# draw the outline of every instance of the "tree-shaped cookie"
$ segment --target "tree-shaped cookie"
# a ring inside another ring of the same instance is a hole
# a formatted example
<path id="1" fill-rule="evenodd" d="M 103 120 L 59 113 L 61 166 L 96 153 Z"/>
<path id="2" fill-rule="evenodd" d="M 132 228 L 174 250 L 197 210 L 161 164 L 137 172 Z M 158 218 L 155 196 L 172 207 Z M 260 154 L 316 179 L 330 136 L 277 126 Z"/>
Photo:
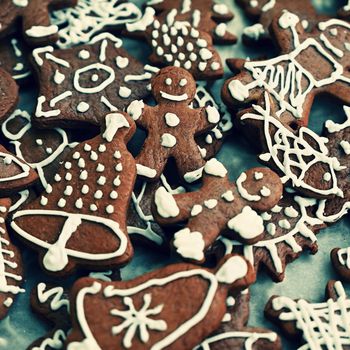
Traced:
<path id="1" fill-rule="evenodd" d="M 274 350 L 278 350 L 282 349 L 281 341 L 278 335 L 270 330 L 263 328 L 253 327 L 247 326 L 249 315 L 249 306 L 250 294 L 248 290 L 239 293 L 236 297 L 230 296 L 227 299 L 228 312 L 226 315 L 229 317 L 224 317 L 222 324 L 218 330 L 217 330 L 207 338 L 199 345 L 194 348 L 194 350 Z"/>
<path id="2" fill-rule="evenodd" d="M 297 0 L 293 1 L 287 0 L 277 0 L 279 1 L 271 0 L 237 0 L 237 3 L 243 8 L 245 13 L 256 23 L 243 29 L 243 41 L 248 44 L 253 44 L 261 40 L 271 40 L 269 31 L 269 27 L 274 17 L 280 14 L 284 9 L 299 16 L 303 29 L 308 30 L 314 26 L 318 21 L 325 17 L 318 14 L 317 13 L 310 0 Z"/>
<path id="3" fill-rule="evenodd" d="M 0 36 L 4 37 L 16 29 L 19 20 L 21 20 L 23 33 L 25 40 L 32 45 L 41 45 L 46 43 L 55 41 L 57 38 L 58 26 L 51 24 L 49 13 L 53 10 L 75 5 L 78 0 L 2 0 L 0 7 L 0 21 L 1 25 L 0 30 Z"/>
<path id="4" fill-rule="evenodd" d="M 191 74 L 182 68 L 174 67 L 167 67 L 160 70 L 152 80 L 152 93 L 157 103 L 155 107 L 147 106 L 141 101 L 134 101 L 128 106 L 127 110 L 139 126 L 147 131 L 148 135 L 142 148 L 136 159 L 138 166 L 138 174 L 152 180 L 157 180 L 162 173 L 169 158 L 175 159 L 177 170 L 181 178 L 188 182 L 192 182 L 200 178 L 205 161 L 201 152 L 196 142 L 195 137 L 213 128 L 220 121 L 220 115 L 217 109 L 211 106 L 195 109 L 189 107 L 196 93 L 196 84 Z"/>
<path id="5" fill-rule="evenodd" d="M 219 258 L 226 254 L 230 254 L 233 252 L 238 252 L 245 256 L 254 265 L 256 272 L 265 269 L 274 281 L 279 282 L 283 280 L 285 276 L 286 265 L 292 262 L 296 259 L 306 250 L 313 254 L 317 252 L 318 248 L 316 235 L 320 229 L 327 227 L 322 221 L 316 217 L 316 213 L 318 202 L 314 199 L 299 196 L 294 193 L 285 192 L 277 205 L 270 210 L 261 214 L 261 216 L 264 221 L 264 233 L 261 240 L 251 245 L 232 240 L 225 237 L 220 237 L 218 241 L 220 244 L 212 246 L 214 253 L 219 255 Z"/>
<path id="6" fill-rule="evenodd" d="M 227 26 L 225 22 L 230 21 L 233 17 L 232 12 L 228 9 L 227 5 L 214 2 L 213 0 L 165 0 L 157 1 L 150 0 L 146 5 L 153 7 L 156 11 L 156 12 L 161 14 L 160 18 L 164 19 L 169 13 L 175 9 L 177 12 L 176 20 L 191 22 L 193 17 L 198 17 L 198 22 L 195 27 L 199 30 L 206 32 L 212 36 L 214 43 L 219 44 L 234 44 L 237 40 L 236 36 L 235 36 L 226 30 Z"/>
<path id="7" fill-rule="evenodd" d="M 50 16 L 51 22 L 59 27 L 58 34 L 58 40 L 55 44 L 62 49 L 89 42 L 94 35 L 105 30 L 112 29 L 114 33 L 127 23 L 131 23 L 141 18 L 141 11 L 132 1 L 110 0 L 78 0 L 76 7 L 67 8 L 51 12 Z"/>
<path id="8" fill-rule="evenodd" d="M 23 280 L 23 267 L 21 255 L 19 250 L 11 241 L 7 230 L 5 221 L 7 217 L 9 209 L 11 205 L 11 200 L 8 198 L 1 198 L 0 201 L 0 320 L 5 317 L 15 298 L 19 293 L 23 293 L 25 291 L 21 287 Z"/>
<path id="9" fill-rule="evenodd" d="M 58 128 L 47 130 L 42 130 L 37 128 L 32 124 L 30 115 L 26 111 L 17 109 L 0 127 L 5 138 L 10 144 L 16 156 L 25 161 L 38 173 L 42 188 L 45 189 L 52 180 L 57 172 L 60 163 L 71 149 L 77 145 L 77 143 L 70 143 L 69 137 L 63 129 Z"/>
<path id="10" fill-rule="evenodd" d="M 175 9 L 169 11 L 165 11 L 164 15 L 156 16 L 154 8 L 147 7 L 143 16 L 139 21 L 125 25 L 130 36 L 135 36 L 147 41 L 152 50 L 149 60 L 154 64 L 158 66 L 167 66 L 171 65 L 184 68 L 192 74 L 196 80 L 204 80 L 221 78 L 223 74 L 223 68 L 220 56 L 214 48 L 211 35 L 206 31 L 201 30 L 198 26 L 201 18 L 199 11 L 194 11 L 188 22 L 177 18 L 182 15 Z M 226 31 L 226 26 L 221 34 L 225 35 Z"/>
<path id="11" fill-rule="evenodd" d="M 349 321 L 350 313 L 350 301 L 340 281 L 332 280 L 328 282 L 326 289 L 326 297 L 327 301 L 319 303 L 310 303 L 304 299 L 295 300 L 282 296 L 272 296 L 265 308 L 265 315 L 271 320 L 281 327 L 284 333 L 292 339 L 295 345 L 297 339 L 299 339 L 303 345 L 298 349 L 308 349 L 312 350 L 321 349 L 350 349 L 349 341 L 350 337 Z"/>
<path id="12" fill-rule="evenodd" d="M 310 111 L 314 97 L 318 94 L 323 93 L 332 95 L 350 104 L 350 81 L 347 71 L 350 61 L 350 51 L 348 50 L 350 41 L 350 23 L 341 20 L 331 19 L 323 22 L 319 22 L 311 32 L 306 32 L 303 28 L 300 18 L 294 14 L 286 11 L 272 22 L 272 33 L 277 42 L 282 55 L 266 60 L 259 61 L 236 59 L 227 61 L 231 68 L 238 69 L 240 73 L 227 80 L 222 89 L 222 96 L 225 103 L 231 108 L 241 108 L 256 102 L 263 103 L 262 92 L 267 91 L 273 99 L 274 112 L 281 122 L 294 127 L 307 125 Z M 254 129 L 254 125 L 245 120 L 245 128 Z M 254 130 L 257 134 L 262 130 Z"/>
<path id="13" fill-rule="evenodd" d="M 245 259 L 237 255 L 231 255 L 224 259 L 216 269 L 212 270 L 201 268 L 195 265 L 187 264 L 174 264 L 149 273 L 129 281 L 113 282 L 102 282 L 92 279 L 80 279 L 74 285 L 70 296 L 73 330 L 68 337 L 67 344 L 67 350 L 79 348 L 98 348 L 102 350 L 119 349 L 163 349 L 176 350 L 191 349 L 198 344 L 218 328 L 226 312 L 226 298 L 231 291 L 244 289 L 253 282 L 255 278 L 250 265 Z"/>
<path id="14" fill-rule="evenodd" d="M 297 130 L 293 130 L 287 125 L 282 124 L 277 116 L 272 115 L 271 101 L 265 91 L 265 109 L 258 105 L 254 105 L 251 111 L 245 113 L 240 117 L 242 121 L 254 122 L 256 126 L 263 130 L 263 136 L 260 141 L 262 150 L 260 160 L 274 169 L 282 176 L 282 181 L 306 195 L 309 195 L 315 198 L 331 198 L 337 196 L 342 200 L 344 196 L 339 177 L 341 178 L 344 171 L 347 171 L 347 167 L 338 160 L 338 151 L 329 149 L 340 147 L 329 140 L 329 137 L 322 137 L 306 127 L 301 127 Z M 340 138 L 339 141 L 345 142 L 350 141 L 350 133 L 348 137 Z"/>
<path id="15" fill-rule="evenodd" d="M 154 214 L 156 221 L 162 225 L 170 225 L 187 221 L 186 227 L 175 233 L 173 244 L 178 254 L 187 259 L 202 262 L 205 257 L 204 253 L 215 241 L 221 233 L 226 234 L 247 243 L 251 244 L 260 239 L 264 231 L 263 219 L 255 210 L 262 212 L 269 210 L 277 204 L 282 194 L 282 185 L 278 176 L 267 168 L 253 168 L 241 174 L 235 184 L 229 180 L 226 168 L 214 158 L 205 164 L 202 187 L 197 191 L 172 195 L 162 187 L 156 191 L 154 201 Z"/>
<path id="16" fill-rule="evenodd" d="M 31 74 L 31 70 L 28 58 L 29 50 L 23 41 L 17 36 L 12 35 L 6 38 L 0 40 L 0 67 L 2 68 L 12 75 L 13 79 L 20 84 L 26 82 Z"/>
<path id="17" fill-rule="evenodd" d="M 126 144 L 131 137 L 135 130 L 135 125 L 131 118 L 124 114 L 117 112 L 106 115 L 101 135 L 80 144 L 68 155 L 51 184 L 47 186 L 45 194 L 13 215 L 11 226 L 20 238 L 31 247 L 39 252 L 41 265 L 47 272 L 59 274 L 68 274 L 78 265 L 98 269 L 116 267 L 129 261 L 133 253 L 126 229 L 126 219 L 127 211 L 136 176 L 136 168 L 134 159 L 127 149 Z"/>
<path id="18" fill-rule="evenodd" d="M 122 110 L 134 100 L 146 97 L 149 93 L 147 87 L 154 71 L 153 67 L 143 65 L 121 48 L 123 41 L 108 33 L 102 33 L 93 38 L 90 43 L 65 50 L 56 50 L 51 46 L 34 49 L 33 54 L 33 63 L 39 82 L 40 88 L 34 122 L 42 127 L 62 126 L 67 128 L 86 127 L 103 124 L 104 115 L 111 111 Z"/>

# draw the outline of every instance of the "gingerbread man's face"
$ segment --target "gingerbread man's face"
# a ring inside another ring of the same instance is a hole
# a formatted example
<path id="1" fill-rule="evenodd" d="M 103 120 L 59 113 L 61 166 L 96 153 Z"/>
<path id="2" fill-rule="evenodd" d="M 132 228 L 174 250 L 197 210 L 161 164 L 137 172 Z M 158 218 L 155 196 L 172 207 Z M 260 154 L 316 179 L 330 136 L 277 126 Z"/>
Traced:
<path id="1" fill-rule="evenodd" d="M 188 104 L 192 101 L 195 95 L 196 91 L 196 84 L 191 74 L 182 68 L 166 67 L 159 72 L 153 79 L 152 84 L 152 92 L 157 103 L 181 103 L 185 102 Z"/>

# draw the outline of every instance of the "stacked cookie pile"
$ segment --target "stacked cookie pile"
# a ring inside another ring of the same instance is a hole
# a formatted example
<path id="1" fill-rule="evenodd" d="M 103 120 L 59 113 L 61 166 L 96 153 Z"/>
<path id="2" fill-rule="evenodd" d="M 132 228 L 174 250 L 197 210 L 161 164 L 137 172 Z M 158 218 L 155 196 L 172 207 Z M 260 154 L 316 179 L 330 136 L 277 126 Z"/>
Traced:
<path id="1" fill-rule="evenodd" d="M 318 14 L 310 3 L 304 1 L 264 0 L 237 1 L 254 23 L 243 31 L 242 40 L 248 45 L 262 43 L 275 46 L 278 52 L 274 57 L 262 60 L 233 58 L 225 61 L 234 74 L 224 77 L 225 65 L 215 45 L 233 45 L 238 38 L 227 30 L 227 24 L 234 16 L 225 3 L 208 0 L 151 0 L 140 9 L 131 1 L 103 0 L 7 0 L 0 3 L 0 121 L 1 125 L 0 170 L 0 317 L 5 318 L 17 295 L 30 295 L 31 309 L 53 325 L 49 332 L 29 345 L 28 349 L 182 349 L 282 349 L 281 337 L 273 330 L 247 326 L 249 315 L 249 288 L 264 268 L 275 282 L 283 281 L 287 264 L 298 258 L 303 250 L 318 252 L 316 233 L 346 216 L 349 206 L 350 185 L 347 168 L 350 152 L 350 73 L 350 42 L 349 3 L 340 9 L 336 19 Z M 332 280 L 327 285 L 326 302 L 317 304 L 274 296 L 266 304 L 265 315 L 305 349 L 347 349 L 350 345 L 350 302 L 341 282 Z M 221 146 L 242 134 L 263 165 L 246 169 L 234 181 L 219 152 Z M 314 97 L 320 94 L 334 95 L 344 106 L 345 122 L 326 121 L 322 136 L 307 128 Z M 121 280 L 120 269 L 132 262 L 135 246 L 152 254 L 171 258 L 174 263 L 159 262 L 163 267 L 128 280 Z M 335 248 L 331 254 L 333 265 L 343 280 L 350 282 L 350 248 Z M 35 256 L 42 271 L 41 280 L 30 292 L 23 280 L 34 278 L 33 271 L 23 271 L 27 260 Z M 130 40 L 149 46 L 150 54 L 146 62 L 142 53 L 134 57 L 123 46 Z M 19 109 L 18 98 L 30 100 L 35 97 L 34 108 Z M 216 100 L 209 94 L 220 86 L 221 100 Z M 8 340 L 5 345 L 12 350 L 15 344 Z"/>

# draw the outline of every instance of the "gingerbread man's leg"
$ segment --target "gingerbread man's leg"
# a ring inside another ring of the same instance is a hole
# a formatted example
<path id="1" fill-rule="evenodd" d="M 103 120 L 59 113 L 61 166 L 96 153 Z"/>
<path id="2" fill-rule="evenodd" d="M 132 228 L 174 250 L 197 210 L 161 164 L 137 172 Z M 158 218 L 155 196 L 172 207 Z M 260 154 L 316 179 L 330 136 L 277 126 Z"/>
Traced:
<path id="1" fill-rule="evenodd" d="M 184 179 L 186 182 L 191 183 L 197 180 L 202 177 L 203 168 L 206 162 L 205 162 L 198 146 L 195 142 L 188 142 L 188 140 L 184 140 L 186 143 L 183 145 L 180 144 L 181 140 L 179 140 L 179 144 L 177 147 L 177 151 L 172 154 L 176 162 L 177 167 L 178 171 L 180 177 Z M 183 152 L 184 149 L 187 152 Z"/>
<path id="2" fill-rule="evenodd" d="M 146 178 L 153 181 L 159 179 L 165 168 L 168 158 L 168 151 L 163 147 L 157 147 L 153 138 L 147 138 L 143 146 L 140 154 L 136 157 L 137 169 L 137 174 Z"/>

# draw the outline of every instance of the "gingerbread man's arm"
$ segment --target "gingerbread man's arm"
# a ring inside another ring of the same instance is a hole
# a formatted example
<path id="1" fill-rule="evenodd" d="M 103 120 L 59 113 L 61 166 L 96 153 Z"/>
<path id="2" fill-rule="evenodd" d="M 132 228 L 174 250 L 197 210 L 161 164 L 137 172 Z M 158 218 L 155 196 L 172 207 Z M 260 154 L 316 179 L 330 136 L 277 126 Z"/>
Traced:
<path id="1" fill-rule="evenodd" d="M 210 130 L 215 127 L 220 120 L 220 114 L 216 107 L 212 106 L 208 106 L 200 109 L 199 113 L 197 115 L 197 128 L 196 133 L 197 135 L 205 132 Z"/>
<path id="2" fill-rule="evenodd" d="M 151 107 L 144 104 L 143 100 L 134 100 L 127 108 L 127 113 L 131 116 L 138 126 L 144 129 L 148 129 L 148 127 L 151 122 L 150 118 L 151 118 L 153 114 L 152 111 L 155 107 Z"/>

